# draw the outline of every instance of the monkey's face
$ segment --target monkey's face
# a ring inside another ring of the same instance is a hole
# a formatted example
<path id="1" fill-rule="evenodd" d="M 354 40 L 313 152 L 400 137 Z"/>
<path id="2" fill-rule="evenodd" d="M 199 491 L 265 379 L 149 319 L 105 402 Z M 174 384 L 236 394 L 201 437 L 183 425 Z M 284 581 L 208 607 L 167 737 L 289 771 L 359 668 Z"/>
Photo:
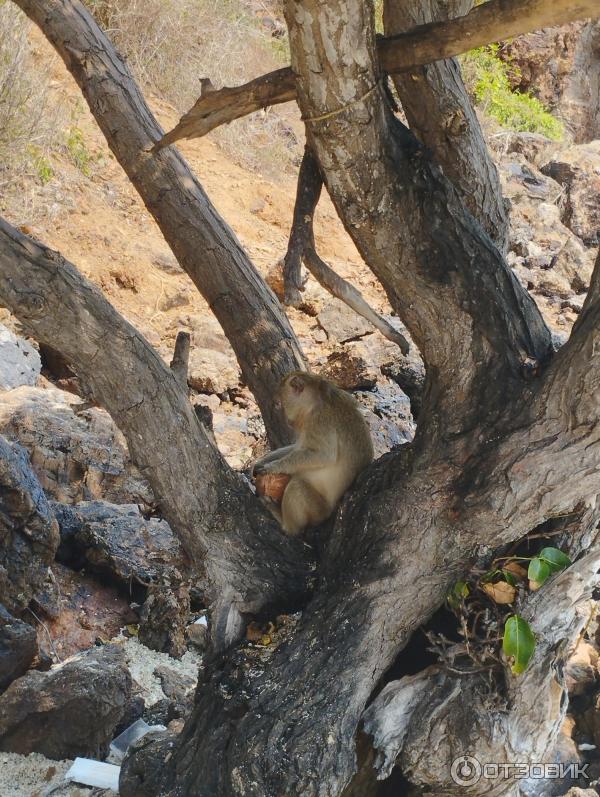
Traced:
<path id="1" fill-rule="evenodd" d="M 286 376 L 281 383 L 278 394 L 278 398 L 285 413 L 287 420 L 292 424 L 296 423 L 302 419 L 312 408 L 318 397 L 315 387 L 311 382 L 309 377 L 301 372 L 295 372 Z"/>

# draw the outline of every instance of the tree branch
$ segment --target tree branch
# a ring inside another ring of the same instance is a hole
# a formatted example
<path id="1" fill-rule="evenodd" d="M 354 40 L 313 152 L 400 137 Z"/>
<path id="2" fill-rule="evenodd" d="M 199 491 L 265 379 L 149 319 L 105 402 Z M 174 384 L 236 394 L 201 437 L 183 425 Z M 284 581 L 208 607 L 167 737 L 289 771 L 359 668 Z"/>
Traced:
<path id="1" fill-rule="evenodd" d="M 504 254 L 508 249 L 509 221 L 498 174 L 485 141 L 480 125 L 461 75 L 460 65 L 456 59 L 447 59 L 392 76 L 411 130 L 430 151 L 459 192 L 464 203 Z M 384 28 L 388 36 L 409 31 L 418 24 L 444 20 L 467 13 L 472 6 L 472 0 L 453 3 L 433 1 L 424 3 L 419 0 L 387 0 L 384 4 Z"/>
<path id="2" fill-rule="evenodd" d="M 180 330 L 177 335 L 173 356 L 170 367 L 181 387 L 187 394 L 188 390 L 188 376 L 190 352 L 190 345 L 191 337 L 189 333 Z"/>
<path id="3" fill-rule="evenodd" d="M 282 535 L 275 521 L 263 510 L 243 479 L 231 470 L 196 417 L 185 390 L 148 342 L 106 301 L 101 292 L 59 255 L 21 234 L 0 218 L 0 298 L 34 338 L 58 349 L 96 400 L 107 410 L 127 439 L 131 457 L 145 475 L 160 503 L 161 511 L 181 541 L 201 579 L 200 585 L 215 608 L 212 619 L 216 626 L 224 613 L 255 610 L 274 602 L 294 600 L 306 592 L 307 557 L 304 545 Z M 219 646 L 232 641 L 225 631 L 216 641 Z"/>
<path id="4" fill-rule="evenodd" d="M 60 55 L 81 89 L 111 149 L 156 221 L 182 267 L 188 274 L 215 314 L 235 352 L 244 380 L 256 397 L 271 441 L 275 445 L 288 441 L 290 432 L 281 412 L 274 407 L 272 397 L 283 375 L 304 366 L 302 354 L 290 325 L 278 302 L 244 252 L 231 230 L 218 214 L 182 157 L 175 150 L 165 151 L 158 159 L 148 152 L 162 132 L 127 67 L 119 57 L 112 44 L 79 0 L 14 0 L 39 27 Z"/>
<path id="5" fill-rule="evenodd" d="M 409 72 L 434 61 L 452 57 L 477 47 L 546 27 L 563 24 L 578 19 L 598 16 L 597 0 L 560 0 L 550 3 L 545 0 L 531 0 L 525 5 L 518 0 L 489 0 L 461 18 L 421 25 L 406 33 L 378 40 L 377 48 L 380 72 L 391 74 Z M 258 110 L 295 99 L 297 95 L 294 71 L 288 67 L 269 73 L 238 87 L 227 87 L 201 97 L 182 118 L 175 128 L 164 136 L 153 148 L 158 150 L 183 138 L 201 137 L 217 127 Z"/>
<path id="6" fill-rule="evenodd" d="M 398 345 L 405 356 L 409 353 L 409 344 L 405 337 L 370 306 L 356 288 L 337 274 L 316 252 L 313 223 L 315 210 L 319 200 L 323 183 L 317 160 L 307 144 L 299 170 L 297 193 L 292 225 L 287 252 L 284 261 L 284 287 L 286 304 L 297 306 L 301 301 L 300 293 L 303 289 L 301 274 L 301 263 L 303 262 L 319 283 L 333 295 L 346 304 L 359 315 L 365 318 L 389 340 Z"/>

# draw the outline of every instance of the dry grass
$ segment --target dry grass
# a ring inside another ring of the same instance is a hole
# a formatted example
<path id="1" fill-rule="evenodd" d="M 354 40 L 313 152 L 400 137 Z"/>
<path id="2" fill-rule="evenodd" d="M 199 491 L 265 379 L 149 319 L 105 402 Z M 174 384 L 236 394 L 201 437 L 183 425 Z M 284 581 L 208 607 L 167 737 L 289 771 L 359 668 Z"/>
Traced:
<path id="1" fill-rule="evenodd" d="M 0 190 L 9 191 L 19 177 L 27 174 L 36 177 L 42 184 L 52 177 L 52 168 L 50 154 L 60 135 L 60 127 L 57 108 L 50 108 L 48 80 L 36 70 L 28 36 L 30 24 L 22 12 L 11 2 L 0 2 L 0 97 Z"/>
<path id="2" fill-rule="evenodd" d="M 270 17 L 270 10 L 266 3 L 256 2 L 256 14 L 241 0 L 85 0 L 120 52 L 125 57 L 137 80 L 146 88 L 158 94 L 184 113 L 195 101 L 199 94 L 201 77 L 209 77 L 216 87 L 241 83 L 280 66 L 287 61 L 287 41 L 273 36 L 271 31 L 260 23 L 261 12 Z M 213 136 L 226 151 L 238 161 L 264 172 L 277 173 L 283 166 L 297 161 L 302 154 L 289 120 L 290 111 L 273 110 L 266 113 L 262 112 L 214 132 Z"/>

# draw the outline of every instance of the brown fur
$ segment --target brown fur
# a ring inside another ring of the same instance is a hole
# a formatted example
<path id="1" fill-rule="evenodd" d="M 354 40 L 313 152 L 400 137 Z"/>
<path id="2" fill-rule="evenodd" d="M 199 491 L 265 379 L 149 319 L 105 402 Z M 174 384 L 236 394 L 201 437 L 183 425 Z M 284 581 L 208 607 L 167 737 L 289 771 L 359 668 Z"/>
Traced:
<path id="1" fill-rule="evenodd" d="M 369 430 L 354 399 L 325 378 L 304 372 L 294 372 L 283 378 L 279 392 L 279 398 L 288 420 L 297 436 L 294 444 L 272 452 L 255 462 L 254 473 L 284 473 L 290 475 L 291 479 L 284 492 L 280 510 L 273 502 L 269 506 L 288 535 L 299 535 L 306 527 L 318 525 L 331 515 L 345 492 L 358 474 L 373 458 L 373 448 Z"/>

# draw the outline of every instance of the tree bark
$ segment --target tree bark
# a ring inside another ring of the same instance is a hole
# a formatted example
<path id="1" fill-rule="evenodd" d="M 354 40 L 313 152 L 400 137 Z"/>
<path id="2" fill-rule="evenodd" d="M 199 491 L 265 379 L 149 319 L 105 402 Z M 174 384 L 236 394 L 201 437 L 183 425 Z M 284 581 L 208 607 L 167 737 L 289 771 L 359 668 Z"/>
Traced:
<path id="1" fill-rule="evenodd" d="M 380 40 L 377 47 L 380 72 L 391 74 L 413 71 L 423 65 L 455 56 L 474 48 L 535 30 L 599 15 L 596 0 L 560 0 L 551 4 L 543 0 L 530 0 L 525 7 L 517 0 L 491 0 L 458 19 L 421 25 L 408 32 Z M 257 78 L 244 85 L 212 92 L 200 98 L 182 118 L 176 127 L 155 144 L 155 151 L 183 138 L 201 137 L 221 125 L 263 108 L 295 99 L 297 95 L 294 68 L 283 68 Z"/>
<path id="2" fill-rule="evenodd" d="M 231 230 L 218 214 L 183 158 L 175 151 L 166 151 L 157 157 L 149 152 L 162 133 L 129 70 L 85 7 L 77 0 L 16 0 L 17 4 L 39 27 L 60 55 L 79 86 L 111 149 L 156 221 L 182 267 L 188 274 L 215 314 L 235 352 L 244 379 L 257 399 L 271 443 L 277 446 L 289 441 L 290 431 L 281 413 L 273 406 L 272 397 L 283 375 L 290 371 L 305 367 L 301 351 L 294 334 L 277 300 L 248 258 Z"/>
<path id="3" fill-rule="evenodd" d="M 315 148 L 335 207 L 368 265 L 376 273 L 424 356 L 428 379 L 415 443 L 380 459 L 361 479 L 355 492 L 344 502 L 322 558 L 318 590 L 289 639 L 266 661 L 249 664 L 242 648 L 225 662 L 213 662 L 198 693 L 195 711 L 155 782 L 143 781 L 144 756 L 130 758 L 123 771 L 122 790 L 125 797 L 149 795 L 333 797 L 341 795 L 356 771 L 355 736 L 368 700 L 411 635 L 444 600 L 452 584 L 476 561 L 489 562 L 494 550 L 522 537 L 545 520 L 593 502 L 600 487 L 599 366 L 596 360 L 600 324 L 594 304 L 565 347 L 553 358 L 548 332 L 533 302 L 513 277 L 504 260 L 460 202 L 455 190 L 373 88 L 377 84 L 372 16 L 361 0 L 287 0 L 285 5 L 301 109 L 311 127 L 310 144 Z M 352 112 L 321 118 L 329 108 L 352 105 Z"/>
<path id="4" fill-rule="evenodd" d="M 406 73 L 394 75 L 394 82 L 410 127 L 420 141 L 431 150 L 436 160 L 458 191 L 464 203 L 503 253 L 507 253 L 509 227 L 508 214 L 502 195 L 499 177 L 489 152 L 461 75 L 460 67 L 456 58 L 437 61 Z M 387 0 L 384 4 L 384 24 L 386 35 L 391 36 L 405 32 L 418 25 L 464 15 L 472 6 L 471 0 L 444 4 L 436 0 L 417 2 L 410 0 Z"/>
<path id="5" fill-rule="evenodd" d="M 107 410 L 126 437 L 132 459 L 144 473 L 160 503 L 160 509 L 190 557 L 193 570 L 212 607 L 213 637 L 219 650 L 232 642 L 242 631 L 239 612 L 255 612 L 268 605 L 293 603 L 306 594 L 309 570 L 306 546 L 283 535 L 269 512 L 264 511 L 241 477 L 231 470 L 196 417 L 184 388 L 146 340 L 106 301 L 99 290 L 79 274 L 73 265 L 0 220 L 0 302 L 14 313 L 33 338 L 58 349 L 99 404 Z"/>

